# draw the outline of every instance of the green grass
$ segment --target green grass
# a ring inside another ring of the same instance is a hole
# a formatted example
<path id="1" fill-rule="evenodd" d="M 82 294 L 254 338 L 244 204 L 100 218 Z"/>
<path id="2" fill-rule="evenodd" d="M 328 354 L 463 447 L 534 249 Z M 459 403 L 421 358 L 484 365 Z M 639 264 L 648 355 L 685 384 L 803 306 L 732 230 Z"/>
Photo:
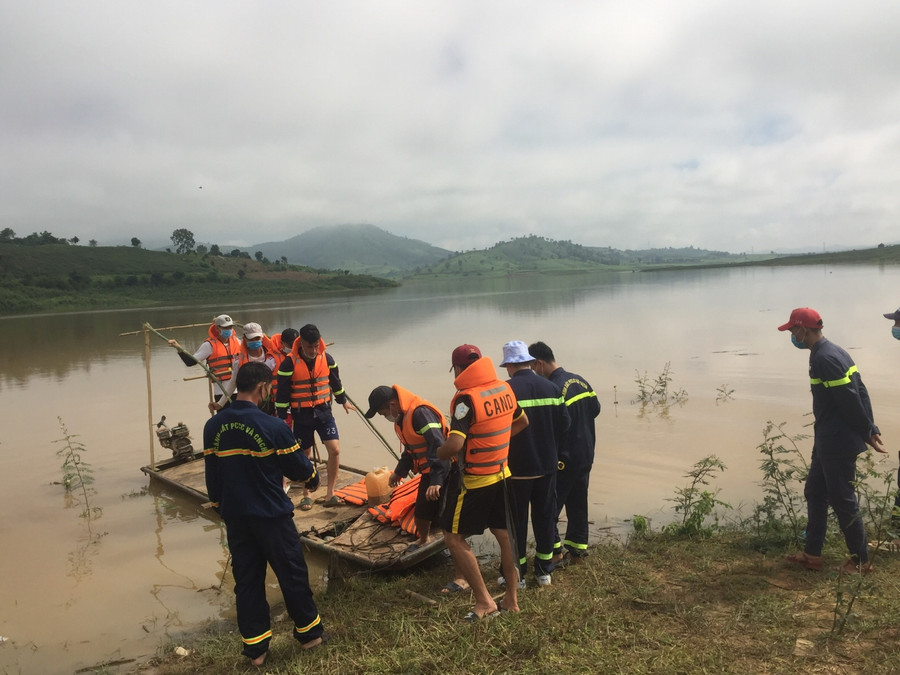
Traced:
<path id="1" fill-rule="evenodd" d="M 404 575 L 357 576 L 316 596 L 331 641 L 323 648 L 304 653 L 290 636 L 290 622 L 277 623 L 265 672 L 277 674 L 300 673 L 662 673 L 824 673 L 829 672 L 888 673 L 900 670 L 900 557 L 886 554 L 876 561 L 876 571 L 867 577 L 843 577 L 842 584 L 861 583 L 861 591 L 847 629 L 840 635 L 830 633 L 838 579 L 836 573 L 815 573 L 786 567 L 780 554 L 759 553 L 751 536 L 738 532 L 723 532 L 701 540 L 654 534 L 635 538 L 625 546 L 612 541 L 592 548 L 588 559 L 554 573 L 551 587 L 530 587 L 519 594 L 521 613 L 471 625 L 459 620 L 472 603 L 468 593 L 444 597 L 437 591 L 447 580 L 451 567 L 442 563 Z M 172 655 L 175 644 L 165 644 L 151 664 L 154 673 L 198 675 L 253 672 L 247 659 L 240 655 L 240 642 L 235 626 L 220 621 L 182 644 L 192 653 L 183 659 Z M 811 654 L 793 655 L 798 638 L 812 642 Z M 407 589 L 437 600 L 433 607 L 408 596 Z M 496 562 L 482 567 L 493 592 Z M 828 552 L 834 564 L 842 561 L 837 547 Z"/>

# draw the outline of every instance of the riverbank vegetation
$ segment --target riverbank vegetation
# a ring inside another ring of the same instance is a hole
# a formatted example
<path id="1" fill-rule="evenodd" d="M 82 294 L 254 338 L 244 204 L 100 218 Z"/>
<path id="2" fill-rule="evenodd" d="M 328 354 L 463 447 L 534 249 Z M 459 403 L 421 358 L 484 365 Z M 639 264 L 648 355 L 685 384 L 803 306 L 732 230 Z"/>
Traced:
<path id="1" fill-rule="evenodd" d="M 141 307 L 192 301 L 214 301 L 226 296 L 232 301 L 273 300 L 331 291 L 382 289 L 396 286 L 395 282 L 366 275 L 353 275 L 341 270 L 318 270 L 286 263 L 254 259 L 244 255 L 226 255 L 192 251 L 180 254 L 161 251 L 149 251 L 136 246 L 124 247 L 77 246 L 70 243 L 25 244 L 0 241 L 0 315 L 42 312 Z"/>
<path id="2" fill-rule="evenodd" d="M 292 626 L 281 605 L 273 609 L 275 633 L 264 672 L 276 674 L 348 672 L 355 673 L 523 673 L 596 672 L 639 673 L 890 673 L 900 671 L 900 555 L 888 525 L 896 485 L 894 472 L 882 472 L 870 453 L 860 457 L 858 487 L 862 511 L 871 540 L 872 572 L 866 576 L 830 571 L 847 559 L 842 537 L 833 522 L 823 551 L 828 571 L 812 572 L 784 561 L 784 554 L 802 547 L 805 505 L 801 497 L 806 465 L 798 444 L 806 436 L 769 421 L 758 448 L 765 500 L 747 514 L 716 499 L 715 478 L 727 468 L 713 456 L 703 458 L 685 473 L 686 485 L 674 489 L 675 521 L 654 529 L 649 518 L 636 515 L 626 536 L 602 535 L 587 557 L 554 572 L 551 586 L 537 587 L 532 581 L 519 595 L 520 612 L 470 624 L 460 620 L 473 603 L 470 592 L 442 595 L 440 591 L 451 575 L 451 563 L 441 556 L 406 574 L 332 575 L 327 590 L 315 596 L 330 640 L 326 646 L 305 653 L 291 637 Z M 199 633 L 161 646 L 158 655 L 138 671 L 160 675 L 242 673 L 254 670 L 240 653 L 240 638 L 234 623 L 218 620 Z M 490 589 L 499 598 L 497 560 L 484 559 L 481 567 Z"/>

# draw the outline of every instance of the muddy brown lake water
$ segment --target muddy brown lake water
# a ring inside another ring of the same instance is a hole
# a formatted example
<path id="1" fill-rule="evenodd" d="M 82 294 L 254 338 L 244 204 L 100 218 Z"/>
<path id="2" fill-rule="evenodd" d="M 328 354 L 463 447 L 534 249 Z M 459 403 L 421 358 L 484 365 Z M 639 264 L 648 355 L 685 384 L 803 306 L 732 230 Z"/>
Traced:
<path id="1" fill-rule="evenodd" d="M 761 496 L 758 446 L 767 420 L 785 423 L 796 434 L 811 420 L 806 356 L 776 330 L 795 306 L 813 306 L 824 316 L 825 335 L 851 352 L 869 389 L 890 456 L 880 465 L 897 468 L 900 347 L 881 314 L 900 306 L 900 268 L 863 266 L 735 269 L 654 273 L 554 275 L 416 283 L 386 292 L 334 295 L 308 300 L 194 306 L 176 297 L 169 308 L 0 318 L 5 343 L 0 353 L 0 514 L 0 608 L 0 672 L 63 673 L 109 661 L 147 658 L 161 643 L 211 619 L 234 616 L 230 573 L 222 580 L 227 554 L 222 526 L 192 500 L 151 485 L 139 467 L 149 462 L 151 437 L 143 335 L 119 336 L 146 323 L 160 327 L 201 323 L 224 310 L 241 322 L 258 321 L 267 332 L 317 323 L 336 358 L 348 393 L 361 407 L 375 385 L 399 383 L 446 409 L 453 394 L 448 355 L 458 343 L 475 343 L 498 364 L 503 342 L 514 339 L 547 341 L 561 365 L 591 381 L 603 406 L 591 486 L 592 539 L 597 542 L 610 531 L 626 531 L 632 514 L 646 515 L 656 527 L 672 519 L 670 499 L 693 463 L 713 453 L 729 467 L 715 482 L 722 500 L 748 511 Z M 186 423 L 198 445 L 206 415 L 207 384 L 195 376 L 160 339 L 152 337 L 150 360 L 153 416 Z M 337 410 L 344 462 L 367 470 L 394 460 L 359 418 Z M 84 508 L 63 489 L 60 451 L 64 434 L 59 417 L 93 471 L 89 506 L 101 509 L 89 523 L 79 515 Z M 638 377 L 656 378 L 669 365 L 671 391 L 685 390 L 687 401 L 666 407 L 635 404 Z M 170 331 L 187 348 L 197 347 L 205 336 L 205 328 Z M 323 584 L 323 563 L 312 559 L 314 583 Z M 378 417 L 381 433 L 391 439 L 390 426 Z M 157 458 L 168 452 L 155 445 Z"/>

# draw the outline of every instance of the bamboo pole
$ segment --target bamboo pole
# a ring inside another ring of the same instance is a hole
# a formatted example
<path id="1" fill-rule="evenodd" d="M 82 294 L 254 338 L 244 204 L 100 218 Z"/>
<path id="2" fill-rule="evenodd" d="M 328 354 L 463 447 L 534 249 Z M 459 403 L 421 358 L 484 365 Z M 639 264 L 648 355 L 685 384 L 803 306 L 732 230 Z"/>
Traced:
<path id="1" fill-rule="evenodd" d="M 150 455 L 150 468 L 155 471 L 156 467 L 155 462 L 155 450 L 153 426 L 152 393 L 150 362 L 150 358 L 151 352 L 150 347 L 149 330 L 144 329 L 145 362 L 147 386 L 148 408 L 148 427 Z"/>
<path id="2" fill-rule="evenodd" d="M 201 367 L 209 378 L 216 383 L 222 386 L 222 382 L 209 368 L 206 364 L 196 361 L 197 365 Z M 170 339 L 154 328 L 148 323 L 143 323 L 144 327 L 168 343 Z M 172 345 L 179 353 L 183 353 L 192 356 L 189 352 L 187 352 L 176 340 L 174 345 Z"/>
<path id="3" fill-rule="evenodd" d="M 197 324 L 193 324 L 178 326 L 174 326 L 164 327 L 157 330 L 168 330 L 183 329 L 197 327 L 202 327 L 209 326 L 209 322 L 205 323 Z M 118 334 L 121 336 L 125 336 L 136 335 L 146 331 L 143 329 L 139 331 L 134 331 L 122 333 Z"/>
<path id="4" fill-rule="evenodd" d="M 380 432 L 374 426 L 370 419 L 366 418 L 365 415 L 345 391 L 344 394 L 349 402 L 356 408 L 356 411 L 369 428 L 380 440 L 393 457 L 399 461 L 400 458 Z"/>

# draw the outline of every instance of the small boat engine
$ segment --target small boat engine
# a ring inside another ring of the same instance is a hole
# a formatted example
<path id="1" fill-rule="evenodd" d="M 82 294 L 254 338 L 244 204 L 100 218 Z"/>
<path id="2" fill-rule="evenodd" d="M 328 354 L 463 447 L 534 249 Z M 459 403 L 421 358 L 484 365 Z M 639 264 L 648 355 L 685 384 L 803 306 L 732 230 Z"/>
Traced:
<path id="1" fill-rule="evenodd" d="M 186 460 L 192 458 L 194 452 L 188 428 L 184 423 L 180 422 L 171 428 L 165 424 L 166 418 L 164 414 L 156 426 L 156 433 L 160 443 L 162 446 L 171 450 L 173 458 Z"/>

